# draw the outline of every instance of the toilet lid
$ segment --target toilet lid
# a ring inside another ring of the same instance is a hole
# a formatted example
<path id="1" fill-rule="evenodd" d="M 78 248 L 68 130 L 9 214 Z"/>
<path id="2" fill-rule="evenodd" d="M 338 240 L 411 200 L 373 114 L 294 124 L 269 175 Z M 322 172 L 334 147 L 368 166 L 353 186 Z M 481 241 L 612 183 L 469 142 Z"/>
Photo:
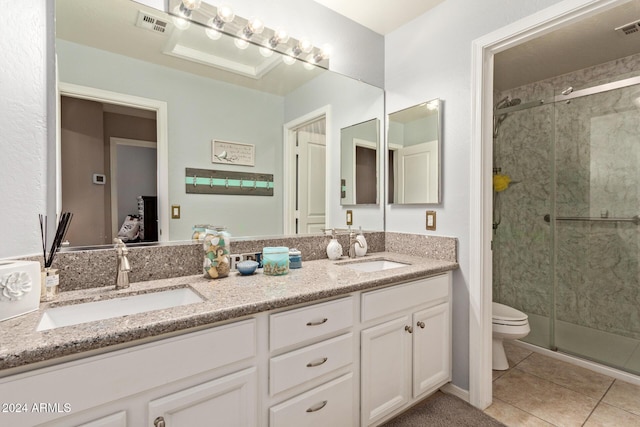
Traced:
<path id="1" fill-rule="evenodd" d="M 524 313 L 511 307 L 504 305 L 499 303 L 493 302 L 492 318 L 495 320 L 510 321 L 518 321 L 527 320 L 528 316 Z"/>

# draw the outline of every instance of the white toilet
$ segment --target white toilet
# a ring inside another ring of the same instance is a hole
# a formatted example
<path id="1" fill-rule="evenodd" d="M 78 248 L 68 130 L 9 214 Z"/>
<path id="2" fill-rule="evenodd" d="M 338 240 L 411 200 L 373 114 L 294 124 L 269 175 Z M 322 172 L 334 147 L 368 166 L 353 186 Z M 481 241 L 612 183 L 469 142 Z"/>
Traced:
<path id="1" fill-rule="evenodd" d="M 530 328 L 527 315 L 511 307 L 499 303 L 493 302 L 492 313 L 493 345 L 492 354 L 492 370 L 507 370 L 509 367 L 503 344 L 503 339 L 518 339 L 526 336 L 530 333 Z"/>

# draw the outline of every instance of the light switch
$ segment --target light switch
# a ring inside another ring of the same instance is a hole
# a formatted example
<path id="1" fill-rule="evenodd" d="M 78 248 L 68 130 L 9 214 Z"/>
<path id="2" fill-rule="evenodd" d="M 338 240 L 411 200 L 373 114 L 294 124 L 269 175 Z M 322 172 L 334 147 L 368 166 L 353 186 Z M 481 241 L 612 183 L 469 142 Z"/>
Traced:
<path id="1" fill-rule="evenodd" d="M 353 221 L 353 215 L 352 210 L 347 210 L 346 213 L 346 224 L 348 225 L 352 225 Z"/>
<path id="2" fill-rule="evenodd" d="M 434 211 L 426 211 L 426 229 L 429 230 L 436 230 L 436 212 Z"/>
<path id="3" fill-rule="evenodd" d="M 171 218 L 174 219 L 180 219 L 180 205 L 172 205 L 171 210 Z"/>

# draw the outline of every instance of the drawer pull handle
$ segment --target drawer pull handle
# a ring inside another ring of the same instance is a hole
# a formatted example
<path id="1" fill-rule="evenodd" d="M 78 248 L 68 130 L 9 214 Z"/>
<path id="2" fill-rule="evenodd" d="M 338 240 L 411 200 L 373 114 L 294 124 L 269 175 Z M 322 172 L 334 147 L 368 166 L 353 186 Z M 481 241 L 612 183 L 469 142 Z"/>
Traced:
<path id="1" fill-rule="evenodd" d="M 311 322 L 313 321 L 311 321 L 306 324 L 308 326 L 316 326 L 321 325 L 327 322 L 328 320 L 328 318 L 324 318 L 320 321 Z"/>
<path id="2" fill-rule="evenodd" d="M 404 330 L 408 332 L 408 333 L 412 333 L 413 332 L 413 328 L 412 327 L 407 325 L 408 326 L 405 326 Z"/>
<path id="3" fill-rule="evenodd" d="M 316 367 L 321 365 L 325 363 L 328 359 L 329 358 L 325 357 L 320 359 L 318 360 L 320 361 L 310 362 L 305 366 L 310 367 Z"/>
<path id="4" fill-rule="evenodd" d="M 422 329 L 426 328 L 425 327 L 425 323 L 421 321 L 419 321 L 417 322 L 417 326 L 418 326 Z"/>
<path id="5" fill-rule="evenodd" d="M 327 400 L 326 400 L 322 402 L 313 407 L 313 406 L 307 409 L 306 412 L 310 413 L 311 412 L 315 412 L 320 410 L 324 408 L 328 402 Z"/>
<path id="6" fill-rule="evenodd" d="M 154 425 L 154 427 L 165 427 L 165 422 L 164 418 L 160 416 L 155 419 L 153 423 Z"/>

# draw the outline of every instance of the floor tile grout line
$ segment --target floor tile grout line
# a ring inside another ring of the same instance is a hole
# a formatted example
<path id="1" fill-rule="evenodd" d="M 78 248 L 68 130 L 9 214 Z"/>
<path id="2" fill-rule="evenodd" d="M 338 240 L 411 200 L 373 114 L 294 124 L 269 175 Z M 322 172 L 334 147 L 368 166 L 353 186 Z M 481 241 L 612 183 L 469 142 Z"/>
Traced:
<path id="1" fill-rule="evenodd" d="M 518 406 L 511 404 L 503 400 L 499 399 L 495 399 L 503 403 L 519 410 L 541 421 L 549 424 L 553 426 L 554 427 L 558 427 L 557 425 L 550 422 L 542 418 L 523 409 L 518 407 Z"/>
<path id="2" fill-rule="evenodd" d="M 593 414 L 603 401 L 603 400 L 606 395 L 611 389 L 616 380 L 617 379 L 613 379 L 613 380 L 605 392 L 601 397 L 596 405 L 592 410 L 582 425 L 583 426 L 586 424 Z"/>

